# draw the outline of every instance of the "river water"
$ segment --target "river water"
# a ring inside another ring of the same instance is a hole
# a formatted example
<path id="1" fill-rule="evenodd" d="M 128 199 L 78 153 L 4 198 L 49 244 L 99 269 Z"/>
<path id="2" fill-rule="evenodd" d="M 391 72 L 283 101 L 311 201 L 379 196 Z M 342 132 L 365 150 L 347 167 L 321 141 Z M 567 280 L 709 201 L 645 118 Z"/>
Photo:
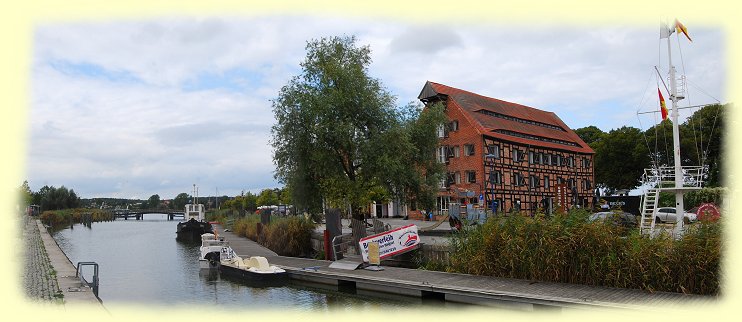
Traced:
<path id="1" fill-rule="evenodd" d="M 54 232 L 53 236 L 61 248 L 73 263 L 84 261 L 98 262 L 100 279 L 99 296 L 104 304 L 181 305 L 198 305 L 269 309 L 285 308 L 313 310 L 377 309 L 404 308 L 419 305 L 421 300 L 411 297 L 397 297 L 391 298 L 387 295 L 375 294 L 356 295 L 294 283 L 281 287 L 253 287 L 200 270 L 198 264 L 199 246 L 180 243 L 175 240 L 176 221 L 168 221 L 164 215 L 149 214 L 144 216 L 144 220 L 121 220 L 93 223 L 91 228 L 80 225 Z M 85 272 L 85 276 L 92 276 L 92 269 Z"/>

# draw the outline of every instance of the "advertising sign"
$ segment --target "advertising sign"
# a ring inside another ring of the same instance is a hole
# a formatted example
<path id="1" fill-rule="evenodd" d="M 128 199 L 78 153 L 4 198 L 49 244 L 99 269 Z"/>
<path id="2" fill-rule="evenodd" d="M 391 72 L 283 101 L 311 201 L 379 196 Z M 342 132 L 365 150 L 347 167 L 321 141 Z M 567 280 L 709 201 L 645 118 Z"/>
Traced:
<path id="1" fill-rule="evenodd" d="M 567 200 L 567 185 L 566 183 L 563 183 L 555 185 L 557 192 L 557 206 L 560 212 L 565 212 L 569 207 Z"/>
<path id="2" fill-rule="evenodd" d="M 359 243 L 359 247 L 364 262 L 369 262 L 369 243 L 377 243 L 379 247 L 379 256 L 380 260 L 399 254 L 406 252 L 415 248 L 420 242 L 417 225 L 412 224 L 401 227 L 382 233 L 370 236 L 360 239 Z"/>

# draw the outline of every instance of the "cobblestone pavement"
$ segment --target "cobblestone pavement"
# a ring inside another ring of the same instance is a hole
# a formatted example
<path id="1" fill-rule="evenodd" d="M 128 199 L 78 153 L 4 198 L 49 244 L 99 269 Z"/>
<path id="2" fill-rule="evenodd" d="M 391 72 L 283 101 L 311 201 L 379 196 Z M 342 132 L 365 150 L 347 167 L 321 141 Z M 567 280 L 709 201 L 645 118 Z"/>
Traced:
<path id="1" fill-rule="evenodd" d="M 62 303 L 62 293 L 59 288 L 55 272 L 52 266 L 43 243 L 35 218 L 23 215 L 23 234 L 22 236 L 25 247 L 25 258 L 22 272 L 23 288 L 28 298 L 35 301 L 48 301 Z"/>

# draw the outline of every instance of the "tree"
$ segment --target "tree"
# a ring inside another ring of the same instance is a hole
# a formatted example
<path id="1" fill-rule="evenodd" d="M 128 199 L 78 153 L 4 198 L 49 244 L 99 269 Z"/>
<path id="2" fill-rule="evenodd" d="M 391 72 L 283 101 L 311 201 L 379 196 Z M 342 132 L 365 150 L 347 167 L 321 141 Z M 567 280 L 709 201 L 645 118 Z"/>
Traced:
<path id="1" fill-rule="evenodd" d="M 276 205 L 280 202 L 279 201 L 278 195 L 275 190 L 271 189 L 263 189 L 258 195 L 256 199 L 256 204 L 259 206 L 267 206 Z"/>
<path id="2" fill-rule="evenodd" d="M 149 210 L 150 209 L 155 209 L 159 208 L 160 202 L 160 196 L 157 194 L 155 194 L 150 197 L 149 198 L 147 202 Z"/>
<path id="3" fill-rule="evenodd" d="M 575 133 L 587 144 L 592 147 L 604 137 L 607 134 L 595 126 L 589 126 L 574 130 Z"/>
<path id="4" fill-rule="evenodd" d="M 382 151 L 372 149 L 381 145 L 379 141 L 394 119 L 394 97 L 383 88 L 379 81 L 368 76 L 368 66 L 371 62 L 369 46 L 357 47 L 355 37 L 332 37 L 308 42 L 306 59 L 302 64 L 302 75 L 293 77 L 280 91 L 278 98 L 272 102 L 277 122 L 272 128 L 274 153 L 274 162 L 277 167 L 275 176 L 291 190 L 291 195 L 297 206 L 315 212 L 321 211 L 322 197 L 333 206 L 345 208 L 349 205 L 358 219 L 362 203 L 367 201 L 367 192 L 371 186 L 377 184 L 376 175 L 382 161 L 388 156 Z"/>
<path id="5" fill-rule="evenodd" d="M 185 208 L 185 205 L 189 202 L 190 196 L 186 193 L 179 193 L 173 200 L 173 208 L 177 210 L 181 210 Z"/>
<path id="6" fill-rule="evenodd" d="M 22 208 L 25 209 L 25 208 L 33 203 L 33 194 L 28 184 L 28 180 L 24 180 L 23 184 L 18 188 L 19 199 L 19 203 Z"/>
<path id="7" fill-rule="evenodd" d="M 638 128 L 628 127 L 624 127 L 610 131 L 601 139 L 594 143 L 593 148 L 595 152 L 595 174 L 597 186 L 610 189 L 632 189 L 638 187 L 640 183 L 640 179 L 645 169 L 650 166 L 650 160 L 649 151 L 645 143 L 643 133 Z"/>

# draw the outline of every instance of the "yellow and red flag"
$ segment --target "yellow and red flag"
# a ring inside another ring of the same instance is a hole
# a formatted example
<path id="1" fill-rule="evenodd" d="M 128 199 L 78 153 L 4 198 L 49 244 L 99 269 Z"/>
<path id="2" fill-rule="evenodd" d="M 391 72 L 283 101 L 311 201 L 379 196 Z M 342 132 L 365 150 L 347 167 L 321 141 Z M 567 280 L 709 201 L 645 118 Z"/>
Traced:
<path id="1" fill-rule="evenodd" d="M 668 111 L 666 106 L 665 101 L 663 97 L 659 88 L 658 89 L 659 99 L 661 111 L 662 119 L 663 120 L 667 119 Z"/>
<path id="2" fill-rule="evenodd" d="M 677 33 L 678 33 L 682 32 L 686 37 L 688 40 L 692 42 L 692 40 L 689 36 L 687 32 L 687 28 L 680 22 L 676 19 L 675 22 L 675 28 Z"/>

